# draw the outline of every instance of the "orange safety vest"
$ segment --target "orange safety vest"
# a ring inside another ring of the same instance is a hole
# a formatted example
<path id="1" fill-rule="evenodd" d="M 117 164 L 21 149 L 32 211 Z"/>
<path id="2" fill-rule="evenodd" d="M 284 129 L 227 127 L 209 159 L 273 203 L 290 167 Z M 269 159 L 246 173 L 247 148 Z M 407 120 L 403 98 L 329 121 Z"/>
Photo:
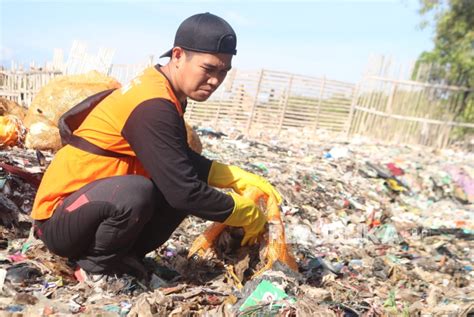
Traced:
<path id="1" fill-rule="evenodd" d="M 127 85 L 113 92 L 104 99 L 93 109 L 73 134 L 102 149 L 117 153 L 124 156 L 115 157 L 100 155 L 85 151 L 71 145 L 67 145 L 58 151 L 44 175 L 36 196 L 31 215 L 34 220 L 41 220 L 50 218 L 58 204 L 67 196 L 93 181 L 107 177 L 132 174 L 141 175 L 149 177 L 128 143 L 122 136 L 121 132 L 129 116 L 136 107 L 147 100 L 159 98 L 168 100 L 174 104 L 179 114 L 183 117 L 183 109 L 166 77 L 154 67 L 149 67 Z M 151 104 L 150 106 L 160 106 Z"/>

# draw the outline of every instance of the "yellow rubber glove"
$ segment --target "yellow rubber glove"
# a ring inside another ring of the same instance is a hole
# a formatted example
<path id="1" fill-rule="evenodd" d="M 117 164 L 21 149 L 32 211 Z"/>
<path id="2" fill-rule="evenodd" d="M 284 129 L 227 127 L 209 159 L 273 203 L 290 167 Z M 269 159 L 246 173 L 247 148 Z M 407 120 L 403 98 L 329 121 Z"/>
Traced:
<path id="1" fill-rule="evenodd" d="M 263 229 L 266 222 L 266 218 L 253 201 L 253 200 L 247 198 L 233 193 L 230 194 L 234 201 L 234 207 L 233 211 L 229 217 L 223 223 L 230 226 L 238 227 L 242 227 L 244 230 L 244 237 L 241 243 L 242 247 L 247 244 L 252 244 L 256 243 L 259 234 Z"/>
<path id="2" fill-rule="evenodd" d="M 237 193 L 242 195 L 244 190 L 248 187 L 252 186 L 258 188 L 269 196 L 274 195 L 278 203 L 281 204 L 282 200 L 281 196 L 278 192 L 268 181 L 261 177 L 252 173 L 244 171 L 244 170 L 236 166 L 228 165 L 213 161 L 210 170 L 208 178 L 208 184 L 215 187 L 224 188 L 232 188 Z"/>

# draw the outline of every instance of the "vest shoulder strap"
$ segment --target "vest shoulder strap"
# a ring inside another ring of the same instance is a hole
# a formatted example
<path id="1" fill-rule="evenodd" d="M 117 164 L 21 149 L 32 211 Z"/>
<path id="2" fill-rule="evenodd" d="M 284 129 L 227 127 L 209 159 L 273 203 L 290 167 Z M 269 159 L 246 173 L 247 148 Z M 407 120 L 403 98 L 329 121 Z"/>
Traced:
<path id="1" fill-rule="evenodd" d="M 100 92 L 85 99 L 62 115 L 59 120 L 58 125 L 62 143 L 64 145 L 68 144 L 75 147 L 90 153 L 102 156 L 115 157 L 127 157 L 127 155 L 103 149 L 85 139 L 75 135 L 73 133 L 82 123 L 92 110 L 103 100 L 112 93 L 116 89 L 112 89 Z"/>

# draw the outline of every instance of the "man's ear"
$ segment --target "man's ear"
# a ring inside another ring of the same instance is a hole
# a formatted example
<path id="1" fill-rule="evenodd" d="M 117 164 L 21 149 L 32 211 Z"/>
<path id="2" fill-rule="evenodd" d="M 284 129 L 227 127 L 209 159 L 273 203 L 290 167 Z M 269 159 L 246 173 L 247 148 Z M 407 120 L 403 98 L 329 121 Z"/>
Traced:
<path id="1" fill-rule="evenodd" d="M 175 61 L 178 61 L 184 57 L 184 50 L 180 47 L 174 47 L 172 50 L 172 59 L 175 59 Z"/>

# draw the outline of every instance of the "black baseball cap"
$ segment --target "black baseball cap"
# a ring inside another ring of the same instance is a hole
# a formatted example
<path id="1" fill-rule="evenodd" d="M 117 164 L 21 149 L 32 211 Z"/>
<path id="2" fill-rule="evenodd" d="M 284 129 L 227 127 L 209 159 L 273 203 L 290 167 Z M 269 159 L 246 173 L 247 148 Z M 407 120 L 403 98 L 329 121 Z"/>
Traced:
<path id="1" fill-rule="evenodd" d="M 187 50 L 208 53 L 222 53 L 236 55 L 236 42 L 237 40 L 236 35 L 230 24 L 223 19 L 217 16 L 207 12 L 207 13 L 196 14 L 184 20 L 179 27 L 176 34 L 173 48 L 177 46 Z M 171 49 L 159 57 L 172 57 L 172 49 Z"/>

